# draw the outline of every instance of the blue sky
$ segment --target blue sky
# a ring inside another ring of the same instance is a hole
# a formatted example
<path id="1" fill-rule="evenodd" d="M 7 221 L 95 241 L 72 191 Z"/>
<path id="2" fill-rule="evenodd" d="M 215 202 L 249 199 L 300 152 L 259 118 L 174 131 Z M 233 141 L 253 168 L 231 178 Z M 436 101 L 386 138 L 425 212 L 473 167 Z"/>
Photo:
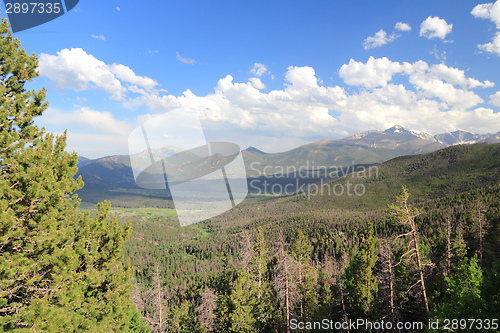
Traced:
<path id="1" fill-rule="evenodd" d="M 68 148 L 90 158 L 127 153 L 127 135 L 143 122 L 159 114 L 180 108 L 197 109 L 207 140 L 236 142 L 242 149 L 252 145 L 269 152 L 283 151 L 302 144 L 326 138 L 334 139 L 373 129 L 383 130 L 396 124 L 415 130 L 436 134 L 459 129 L 479 133 L 500 132 L 500 2 L 465 1 L 146 1 L 142 2 L 118 0 L 96 1 L 82 0 L 72 11 L 46 24 L 15 34 L 29 53 L 35 52 L 40 58 L 40 75 L 28 88 L 47 87 L 50 109 L 36 122 L 57 134 L 68 129 Z"/>

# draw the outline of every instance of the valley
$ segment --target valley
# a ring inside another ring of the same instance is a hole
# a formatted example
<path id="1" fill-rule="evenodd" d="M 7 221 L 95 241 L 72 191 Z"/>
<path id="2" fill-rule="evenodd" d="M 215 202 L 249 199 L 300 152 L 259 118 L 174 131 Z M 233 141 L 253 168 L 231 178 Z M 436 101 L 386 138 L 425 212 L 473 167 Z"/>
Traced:
<path id="1" fill-rule="evenodd" d="M 240 205 L 211 219 L 186 227 L 180 227 L 176 219 L 173 203 L 161 194 L 130 188 L 124 191 L 111 189 L 106 193 L 117 193 L 116 197 L 111 197 L 118 205 L 113 212 L 122 223 L 132 223 L 132 233 L 125 246 L 125 253 L 135 270 L 133 299 L 143 316 L 156 321 L 159 306 L 168 314 L 165 319 L 171 326 L 198 332 L 223 332 L 228 325 L 250 325 L 252 331 L 287 332 L 286 315 L 304 321 L 314 321 L 326 317 L 341 322 L 347 319 L 370 318 L 374 320 L 407 321 L 424 321 L 454 316 L 493 318 L 498 315 L 500 287 L 496 278 L 500 268 L 500 144 L 483 143 L 455 145 L 428 153 L 400 156 L 378 164 L 366 164 L 367 169 L 352 168 L 341 177 L 332 179 L 318 178 L 306 188 L 313 191 L 284 195 L 249 195 Z M 420 267 L 414 259 L 404 255 L 412 242 L 397 236 L 408 232 L 400 215 L 393 215 L 403 185 L 411 195 L 404 201 L 419 213 L 412 215 L 418 230 L 420 253 L 424 266 Z M 474 296 L 449 289 L 449 283 L 473 279 L 474 270 L 481 272 L 481 282 L 475 287 Z M 347 183 L 363 187 L 363 194 L 334 191 Z M 424 300 L 421 289 L 414 286 L 418 272 L 424 275 L 428 296 Z M 387 272 L 386 260 L 393 261 L 392 274 Z M 284 290 L 279 281 L 288 281 L 290 287 Z M 162 300 L 161 305 L 152 301 L 159 293 Z M 275 181 L 287 182 L 291 179 L 275 177 Z M 270 174 L 261 174 L 260 179 L 271 179 Z M 267 157 L 266 164 L 271 165 L 275 159 Z M 478 234 L 478 228 L 484 228 L 488 233 Z M 252 154 L 266 155 L 251 148 Z M 357 294 L 361 289 L 369 298 Z M 159 289 L 154 281 L 162 281 Z M 286 305 L 286 296 L 293 300 Z M 289 165 L 297 163 L 288 158 Z M 472 302 L 478 305 L 471 311 Z M 208 323 L 203 316 L 212 318 Z"/>

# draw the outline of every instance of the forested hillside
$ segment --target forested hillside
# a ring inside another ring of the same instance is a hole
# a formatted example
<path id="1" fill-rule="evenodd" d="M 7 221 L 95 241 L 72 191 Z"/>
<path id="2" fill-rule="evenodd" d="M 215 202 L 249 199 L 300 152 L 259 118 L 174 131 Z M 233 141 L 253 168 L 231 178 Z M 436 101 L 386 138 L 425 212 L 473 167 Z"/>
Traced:
<path id="1" fill-rule="evenodd" d="M 361 196 L 304 194 L 283 198 L 252 198 L 232 210 L 208 221 L 180 229 L 175 219 L 152 214 L 132 217 L 132 235 L 126 246 L 126 253 L 136 270 L 134 300 L 155 331 L 161 325 L 174 332 L 287 332 L 327 319 L 339 324 L 363 319 L 378 323 L 423 323 L 424 327 L 439 319 L 439 327 L 467 331 L 498 331 L 498 319 L 500 312 L 500 198 L 499 189 L 500 145 L 477 144 L 451 147 L 426 155 L 401 157 L 381 164 L 371 178 L 351 174 L 326 185 L 331 186 L 348 180 L 365 185 L 365 194 Z M 328 331 L 342 331 L 341 327 L 328 327 Z M 398 331 L 385 326 L 377 326 L 389 332 Z M 303 330 L 311 332 L 322 331 L 317 327 Z M 421 331 L 418 327 L 400 331 Z M 377 331 L 365 328 L 360 331 Z"/>

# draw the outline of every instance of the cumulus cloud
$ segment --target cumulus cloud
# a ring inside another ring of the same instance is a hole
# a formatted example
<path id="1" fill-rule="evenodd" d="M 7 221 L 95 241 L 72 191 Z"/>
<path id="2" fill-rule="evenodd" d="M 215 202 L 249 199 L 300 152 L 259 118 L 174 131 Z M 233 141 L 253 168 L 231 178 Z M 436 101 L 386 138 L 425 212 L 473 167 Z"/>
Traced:
<path id="1" fill-rule="evenodd" d="M 487 44 L 478 45 L 478 48 L 486 52 L 495 54 L 498 56 L 500 56 L 500 32 L 497 32 L 494 37 L 492 42 L 486 43 Z"/>
<path id="2" fill-rule="evenodd" d="M 145 109 L 149 114 L 142 114 L 136 119 L 137 123 L 153 115 L 184 107 L 197 110 L 208 140 L 231 141 L 243 147 L 260 142 L 277 142 L 275 147 L 280 147 L 279 138 L 286 140 L 293 138 L 294 145 L 320 138 L 337 138 L 369 129 L 385 129 L 397 123 L 415 130 L 426 131 L 434 134 L 459 129 L 468 130 L 481 133 L 497 131 L 500 126 L 500 114 L 479 105 L 485 101 L 473 90 L 495 86 L 492 82 L 483 81 L 467 76 L 465 71 L 442 64 L 429 64 L 421 60 L 413 63 L 392 61 L 387 58 L 369 58 L 365 63 L 352 59 L 339 69 L 339 75 L 345 83 L 361 89 L 345 89 L 340 86 L 325 86 L 317 76 L 314 68 L 307 66 L 289 66 L 286 72 L 283 88 L 264 91 L 265 86 L 257 76 L 250 78 L 247 83 L 237 82 L 230 74 L 219 79 L 212 93 L 199 96 L 188 90 L 178 96 L 151 89 L 157 84 L 153 80 L 135 75 L 131 69 L 122 65 L 107 65 L 89 55 L 78 53 L 84 59 L 91 73 L 99 69 L 107 78 L 106 83 L 115 80 L 119 83 L 130 83 L 128 90 L 136 93 L 131 97 L 125 94 L 122 100 L 125 106 Z M 95 132 L 126 136 L 128 131 L 139 123 L 130 124 L 114 118 L 112 114 L 79 107 L 66 115 L 53 112 L 47 121 L 81 122 L 82 126 Z M 68 89 L 82 90 L 92 83 L 96 88 L 101 79 L 78 76 L 86 71 L 64 71 L 63 60 L 74 59 L 63 57 L 53 64 L 53 58 L 45 56 L 43 72 L 57 84 L 69 84 Z M 489 104 L 500 105 L 500 93 L 490 96 Z M 406 78 L 405 84 L 394 84 L 392 78 L 397 75 Z M 112 96 L 117 90 L 104 85 L 98 86 Z"/>
<path id="3" fill-rule="evenodd" d="M 370 57 L 366 63 L 358 62 L 353 59 L 350 59 L 349 63 L 342 65 L 339 71 L 339 75 L 347 84 L 355 86 L 364 86 L 368 88 L 374 88 L 380 86 L 385 86 L 391 80 L 393 75 L 402 71 L 404 66 L 399 63 L 390 61 L 387 57 L 375 59 L 374 57 Z"/>
<path id="4" fill-rule="evenodd" d="M 495 1 L 497 2 L 493 3 L 480 4 L 474 7 L 471 13 L 474 17 L 479 18 L 488 19 L 495 23 L 497 27 L 497 29 L 500 29 L 500 1 Z"/>
<path id="5" fill-rule="evenodd" d="M 473 107 L 485 101 L 469 89 L 491 87 L 495 84 L 489 81 L 482 82 L 472 78 L 467 78 L 464 71 L 441 64 L 429 66 L 425 61 L 419 61 L 412 64 L 406 62 L 402 63 L 390 61 L 387 57 L 377 59 L 370 57 L 366 63 L 358 62 L 351 59 L 349 63 L 342 66 L 339 72 L 339 76 L 343 79 L 345 83 L 355 86 L 362 86 L 369 88 L 386 87 L 396 74 L 406 75 L 416 91 L 414 98 L 438 98 L 444 103 L 440 107 L 448 108 L 450 106 L 454 106 L 466 109 Z"/>
<path id="6" fill-rule="evenodd" d="M 180 61 L 186 64 L 194 64 L 196 61 L 193 59 L 189 58 L 185 58 L 181 56 L 177 51 L 176 54 L 176 58 Z"/>
<path id="7" fill-rule="evenodd" d="M 256 75 L 257 76 L 261 76 L 267 72 L 268 68 L 263 64 L 259 63 L 255 63 L 253 68 L 250 71 L 250 73 L 252 73 Z"/>
<path id="8" fill-rule="evenodd" d="M 106 39 L 107 38 L 103 35 L 96 35 L 92 34 L 91 37 L 97 39 L 99 39 L 105 41 Z"/>
<path id="9" fill-rule="evenodd" d="M 97 59 L 80 48 L 74 48 L 72 49 L 64 49 L 57 52 L 57 55 L 51 55 L 42 53 L 39 58 L 39 67 L 40 75 L 50 78 L 55 86 L 61 91 L 65 89 L 71 89 L 77 91 L 87 90 L 94 88 L 102 90 L 110 94 L 112 99 L 119 100 L 123 100 L 126 89 L 110 70 L 105 63 Z"/>
<path id="10" fill-rule="evenodd" d="M 363 46 L 365 50 L 372 49 L 378 47 L 379 47 L 393 41 L 400 36 L 393 34 L 389 36 L 387 34 L 384 30 L 381 29 L 381 30 L 377 32 L 374 36 L 367 37 L 364 41 Z"/>
<path id="11" fill-rule="evenodd" d="M 411 26 L 409 24 L 401 22 L 397 22 L 395 26 L 395 29 L 401 31 L 409 31 L 411 30 Z"/>
<path id="12" fill-rule="evenodd" d="M 253 77 L 249 79 L 249 80 L 255 88 L 260 89 L 258 90 L 265 89 L 266 87 L 266 86 L 259 78 Z"/>
<path id="13" fill-rule="evenodd" d="M 229 75 L 219 80 L 214 93 L 203 96 L 197 96 L 188 90 L 181 96 L 144 94 L 137 102 L 147 104 L 151 110 L 166 111 L 180 107 L 190 107 L 198 110 L 208 135 L 221 135 L 220 133 L 233 133 L 237 137 L 259 133 L 275 137 L 287 137 L 292 133 L 295 138 L 328 137 L 339 137 L 372 128 L 384 129 L 395 124 L 402 124 L 413 129 L 438 133 L 449 130 L 489 128 L 490 131 L 500 124 L 500 115 L 478 106 L 484 100 L 471 89 L 492 87 L 493 83 L 487 81 L 483 82 L 466 76 L 464 71 L 441 64 L 430 65 L 423 61 L 412 63 L 393 62 L 387 58 L 370 58 L 364 63 L 352 60 L 340 69 L 339 74 L 347 84 L 365 87 L 360 92 L 348 94 L 341 86 L 322 86 L 312 67 L 290 66 L 285 75 L 285 87 L 281 90 L 273 90 L 266 93 L 259 91 L 259 81 L 250 79 L 248 83 L 238 83 Z M 393 75 L 408 76 L 409 86 L 391 83 Z M 333 110 L 337 117 L 331 116 Z"/>
<path id="14" fill-rule="evenodd" d="M 500 30 L 500 0 L 493 3 L 480 4 L 474 7 L 471 13 L 474 17 L 479 18 L 491 20 L 496 26 L 497 30 Z M 500 57 L 500 31 L 497 31 L 494 37 L 492 42 L 487 43 L 478 45 L 478 48 L 486 52 L 493 53 Z"/>
<path id="15" fill-rule="evenodd" d="M 445 39 L 448 34 L 451 33 L 453 25 L 452 24 L 448 24 L 445 20 L 438 17 L 429 17 L 421 23 L 420 30 L 420 34 L 418 35 L 425 37 L 429 39 L 436 38 Z"/>
<path id="16" fill-rule="evenodd" d="M 490 96 L 490 100 L 489 103 L 494 106 L 500 107 L 500 91 Z"/>
<path id="17" fill-rule="evenodd" d="M 143 87 L 147 89 L 153 89 L 158 83 L 154 80 L 150 78 L 136 75 L 130 68 L 124 65 L 120 64 L 113 64 L 108 66 L 109 70 L 118 78 L 123 81 L 131 83 L 138 86 Z"/>
<path id="18" fill-rule="evenodd" d="M 110 98 L 116 100 L 124 100 L 127 88 L 122 85 L 122 81 L 136 85 L 147 89 L 151 89 L 157 85 L 156 81 L 146 77 L 138 76 L 128 67 L 123 65 L 117 64 L 108 65 L 92 56 L 80 48 L 75 48 L 71 49 L 64 49 L 57 52 L 57 55 L 46 54 L 42 53 L 39 58 L 39 67 L 40 75 L 48 77 L 59 91 L 70 89 L 77 91 L 92 89 L 97 89 L 102 90 L 110 94 Z"/>

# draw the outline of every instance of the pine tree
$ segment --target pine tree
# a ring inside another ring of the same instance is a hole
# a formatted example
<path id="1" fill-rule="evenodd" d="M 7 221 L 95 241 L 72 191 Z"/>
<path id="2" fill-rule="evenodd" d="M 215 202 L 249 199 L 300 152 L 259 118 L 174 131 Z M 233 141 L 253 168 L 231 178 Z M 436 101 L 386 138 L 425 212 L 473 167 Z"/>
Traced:
<path id="1" fill-rule="evenodd" d="M 240 332 L 248 333 L 257 331 L 256 328 L 257 321 L 254 315 L 254 313 L 258 300 L 256 296 L 257 292 L 255 289 L 255 285 L 251 280 L 249 274 L 245 270 L 241 270 L 239 275 L 235 282 L 234 282 L 230 298 L 233 309 L 232 313 L 229 316 L 231 325 L 230 332 Z"/>
<path id="2" fill-rule="evenodd" d="M 265 288 L 265 284 L 267 268 L 268 254 L 267 244 L 265 240 L 262 227 L 258 227 L 257 234 L 253 246 L 253 256 L 251 259 L 251 273 L 253 278 L 257 284 L 257 288 L 258 292 L 257 296 L 259 300 L 264 292 Z"/>
<path id="3" fill-rule="evenodd" d="M 169 310 L 170 313 L 169 318 L 169 322 L 168 329 L 164 326 L 158 332 L 181 333 L 195 333 L 204 332 L 204 329 L 200 323 L 196 319 L 196 314 L 194 309 L 188 300 L 183 300 L 179 306 L 176 305 L 172 305 Z"/>
<path id="4" fill-rule="evenodd" d="M 217 280 L 217 293 L 216 308 L 214 312 L 215 316 L 213 326 L 213 331 L 223 333 L 229 333 L 231 327 L 230 316 L 233 310 L 233 305 L 231 301 L 231 288 L 234 275 L 233 269 L 229 267 L 229 262 L 227 250 L 227 244 L 224 244 L 222 256 L 223 264 L 223 269 Z"/>
<path id="5" fill-rule="evenodd" d="M 375 247 L 375 242 L 373 238 L 373 228 L 370 223 L 364 231 L 359 249 L 355 256 L 351 261 L 346 269 L 345 276 L 345 287 L 348 293 L 346 297 L 346 301 L 349 315 L 359 318 L 365 318 L 369 314 L 378 289 L 377 281 L 374 271 L 375 264 L 377 260 L 377 255 Z"/>
<path id="6" fill-rule="evenodd" d="M 257 331 L 264 331 L 273 325 L 273 321 L 277 318 L 277 312 L 273 304 L 275 302 L 267 274 L 268 270 L 267 267 L 269 256 L 269 252 L 262 227 L 259 227 L 253 243 L 253 256 L 251 259 L 251 264 L 250 275 L 255 293 L 254 297 L 257 298 L 254 304 L 253 314 L 256 320 L 255 326 Z"/>
<path id="7" fill-rule="evenodd" d="M 481 318 L 484 302 L 481 296 L 481 289 L 483 282 L 483 277 L 482 270 L 478 262 L 477 255 L 469 260 L 464 261 L 457 270 L 449 277 L 444 278 L 447 284 L 444 301 L 436 318 Z"/>
<path id="8" fill-rule="evenodd" d="M 83 186 L 82 178 L 74 179 L 77 168 L 77 154 L 65 152 L 66 134 L 55 136 L 34 125 L 34 119 L 42 114 L 49 104 L 45 100 L 45 90 L 27 92 L 23 85 L 37 76 L 38 61 L 36 55 L 28 56 L 18 40 L 13 38 L 6 20 L 2 19 L 0 26 L 0 240 L 0 329 L 6 331 L 79 331 L 124 331 L 128 329 L 134 312 L 130 297 L 131 286 L 129 266 L 124 263 L 122 256 L 122 247 L 129 234 L 129 227 L 123 229 L 115 219 L 108 219 L 109 203 L 104 203 L 97 205 L 97 216 L 93 218 L 77 210 L 79 199 L 73 192 Z"/>
<path id="9" fill-rule="evenodd" d="M 478 246 L 477 244 L 478 262 L 481 267 L 483 263 L 484 240 L 488 230 L 488 225 L 484 214 L 486 210 L 481 201 L 478 198 L 474 203 L 472 210 L 472 218 L 473 226 L 475 230 L 475 237 L 477 240 Z"/>
<path id="10" fill-rule="evenodd" d="M 308 312 L 306 308 L 310 306 L 315 306 L 317 299 L 314 294 L 314 282 L 312 278 L 314 273 L 310 266 L 311 244 L 307 236 L 299 229 L 296 234 L 293 242 L 290 247 L 290 254 L 296 262 L 295 264 L 297 280 L 297 284 L 299 288 L 300 294 L 298 314 L 300 318 L 308 318 Z"/>

